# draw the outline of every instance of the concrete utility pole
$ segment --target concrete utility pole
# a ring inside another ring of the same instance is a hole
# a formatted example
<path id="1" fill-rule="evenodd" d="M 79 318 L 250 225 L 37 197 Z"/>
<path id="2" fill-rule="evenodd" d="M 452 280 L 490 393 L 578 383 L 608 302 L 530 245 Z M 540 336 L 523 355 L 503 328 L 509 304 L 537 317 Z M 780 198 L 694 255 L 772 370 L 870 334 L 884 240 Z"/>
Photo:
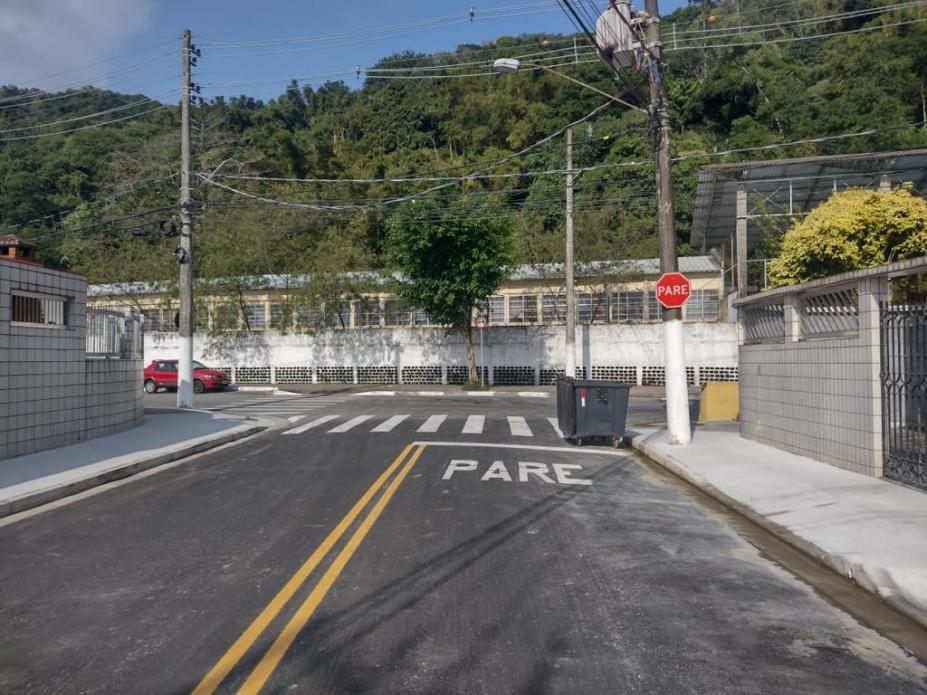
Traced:
<path id="1" fill-rule="evenodd" d="M 191 116 L 190 112 L 191 90 L 191 30 L 185 30 L 183 35 L 182 62 L 181 137 L 181 174 L 180 205 L 181 227 L 180 248 L 177 259 L 180 265 L 179 286 L 180 309 L 179 314 L 179 325 L 180 351 L 178 364 L 177 408 L 193 409 L 193 335 L 194 331 L 193 308 L 193 237 L 191 207 L 192 199 L 190 182 L 191 168 Z"/>
<path id="2" fill-rule="evenodd" d="M 565 344 L 566 353 L 565 358 L 565 371 L 567 377 L 572 378 L 576 377 L 576 310 L 574 272 L 574 235 L 573 212 L 573 130 L 570 126 L 566 132 L 566 240 L 565 263 L 566 319 Z"/>
<path id="3" fill-rule="evenodd" d="M 651 87 L 651 116 L 654 121 L 656 160 L 656 182 L 658 213 L 658 225 L 661 273 L 678 272 L 678 266 L 674 217 L 673 187 L 670 148 L 670 130 L 662 65 L 662 48 L 658 0 L 645 0 L 645 10 L 649 16 L 646 38 L 651 57 L 650 75 Z M 681 309 L 664 309 L 664 336 L 667 425 L 671 441 L 682 446 L 691 442 L 691 431 L 685 363 L 685 352 Z"/>

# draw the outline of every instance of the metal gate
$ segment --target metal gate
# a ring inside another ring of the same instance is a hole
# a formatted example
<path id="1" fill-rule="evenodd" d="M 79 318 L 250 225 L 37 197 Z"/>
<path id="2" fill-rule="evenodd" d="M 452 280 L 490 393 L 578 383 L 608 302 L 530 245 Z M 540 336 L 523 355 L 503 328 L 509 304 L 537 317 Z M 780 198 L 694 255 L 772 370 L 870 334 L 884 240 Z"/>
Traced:
<path id="1" fill-rule="evenodd" d="M 892 303 L 881 304 L 880 320 L 881 344 L 881 379 L 884 458 L 883 473 L 886 477 L 927 490 L 927 305 Z"/>

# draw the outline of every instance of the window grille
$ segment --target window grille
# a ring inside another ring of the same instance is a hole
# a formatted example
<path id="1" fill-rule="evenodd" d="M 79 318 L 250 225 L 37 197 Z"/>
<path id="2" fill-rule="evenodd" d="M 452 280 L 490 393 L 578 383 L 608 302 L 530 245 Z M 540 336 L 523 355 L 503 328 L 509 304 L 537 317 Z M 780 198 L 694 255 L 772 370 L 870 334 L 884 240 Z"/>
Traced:
<path id="1" fill-rule="evenodd" d="M 647 320 L 650 322 L 655 322 L 662 321 L 663 317 L 663 307 L 656 298 L 655 292 L 647 292 Z"/>
<path id="2" fill-rule="evenodd" d="M 859 299 L 856 287 L 812 295 L 805 295 L 800 298 L 801 335 L 802 339 L 857 334 L 859 329 Z"/>
<path id="3" fill-rule="evenodd" d="M 605 322 L 607 319 L 608 306 L 607 301 L 607 295 L 602 293 L 590 294 L 583 293 L 578 296 L 577 306 L 579 323 Z"/>
<path id="4" fill-rule="evenodd" d="M 262 303 L 257 304 L 246 304 L 244 307 L 244 315 L 246 320 L 247 327 L 252 330 L 264 330 L 267 326 L 266 306 Z"/>
<path id="5" fill-rule="evenodd" d="M 383 325 L 388 326 L 409 326 L 412 322 L 412 312 L 401 300 L 395 299 L 389 299 L 384 302 Z"/>
<path id="6" fill-rule="evenodd" d="M 719 319 L 719 294 L 718 290 L 703 289 L 693 289 L 690 297 L 685 306 L 685 315 L 687 320 L 694 321 L 713 321 Z"/>
<path id="7" fill-rule="evenodd" d="M 542 296 L 542 317 L 545 324 L 564 322 L 566 318 L 566 299 L 565 295 L 559 294 L 547 294 Z"/>
<path id="8" fill-rule="evenodd" d="M 489 322 L 494 325 L 500 325 L 506 323 L 505 310 L 505 296 L 494 295 L 489 298 Z"/>
<path id="9" fill-rule="evenodd" d="M 538 295 L 517 295 L 509 297 L 509 323 L 517 324 L 528 323 L 537 323 L 538 319 L 537 302 Z"/>
<path id="10" fill-rule="evenodd" d="M 641 291 L 620 291 L 612 294 L 611 311 L 611 321 L 615 323 L 639 323 L 643 321 L 644 307 L 644 293 Z"/>
<path id="11" fill-rule="evenodd" d="M 25 293 L 12 292 L 11 322 L 41 326 L 65 326 L 67 317 L 66 306 L 68 301 L 64 298 Z"/>
<path id="12" fill-rule="evenodd" d="M 379 327 L 381 324 L 381 315 L 379 303 L 375 300 L 363 300 L 355 303 L 355 314 L 356 326 L 365 328 L 374 327 Z"/>

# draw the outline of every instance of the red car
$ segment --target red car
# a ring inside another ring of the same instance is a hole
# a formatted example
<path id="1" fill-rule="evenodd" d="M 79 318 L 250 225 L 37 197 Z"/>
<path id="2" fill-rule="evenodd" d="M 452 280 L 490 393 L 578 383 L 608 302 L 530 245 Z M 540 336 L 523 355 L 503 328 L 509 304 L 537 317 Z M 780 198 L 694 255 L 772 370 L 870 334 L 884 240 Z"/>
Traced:
<path id="1" fill-rule="evenodd" d="M 155 393 L 161 388 L 176 390 L 178 381 L 178 360 L 154 360 L 144 369 L 144 388 L 147 393 Z M 223 390 L 229 386 L 229 379 L 226 374 L 221 371 L 209 368 L 201 363 L 193 361 L 194 373 L 193 389 L 195 393 L 202 393 L 208 390 Z"/>

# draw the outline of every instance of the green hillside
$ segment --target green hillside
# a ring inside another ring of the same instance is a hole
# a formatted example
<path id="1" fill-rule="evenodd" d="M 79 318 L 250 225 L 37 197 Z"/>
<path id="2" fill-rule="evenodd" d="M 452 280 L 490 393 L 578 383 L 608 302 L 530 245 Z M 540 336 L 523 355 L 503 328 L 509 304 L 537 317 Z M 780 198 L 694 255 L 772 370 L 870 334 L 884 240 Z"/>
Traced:
<path id="1" fill-rule="evenodd" d="M 197 105 L 194 110 L 194 170 L 210 173 L 222 165 L 211 184 L 195 177 L 200 275 L 206 277 L 283 272 L 335 273 L 343 269 L 380 268 L 384 223 L 403 202 L 390 202 L 416 193 L 445 202 L 478 197 L 513 225 L 519 262 L 544 262 L 562 257 L 564 140 L 559 136 L 518 157 L 512 156 L 603 104 L 605 98 L 539 70 L 503 75 L 464 77 L 466 65 L 502 56 L 528 54 L 626 100 L 646 105 L 647 75 L 629 68 L 618 83 L 580 40 L 580 62 L 571 64 L 573 37 L 529 35 L 431 56 L 408 54 L 390 56 L 370 70 L 360 89 L 333 82 L 315 89 L 294 83 L 278 98 L 265 102 L 245 96 Z M 923 117 L 927 54 L 927 8 L 915 2 L 883 14 L 870 12 L 888 2 L 800 2 L 762 10 L 755 0 L 705 7 L 701 3 L 663 18 L 668 69 L 675 154 L 686 157 L 675 166 L 678 236 L 685 251 L 698 167 L 707 163 L 927 146 Z M 155 234 L 160 220 L 172 220 L 177 199 L 180 119 L 175 105 L 112 125 L 42 138 L 12 139 L 43 132 L 26 127 L 122 108 L 107 115 L 72 121 L 74 128 L 146 110 L 139 97 L 94 90 L 66 100 L 0 87 L 0 223 L 40 242 L 43 259 L 88 274 L 92 280 L 173 279 L 177 269 L 170 255 L 177 241 Z M 579 260 L 656 255 L 650 134 L 646 118 L 615 104 L 576 129 L 576 167 L 608 165 L 581 173 L 577 185 L 577 244 Z M 267 176 L 282 179 L 371 179 L 425 177 L 433 180 L 378 182 L 266 181 Z M 870 131 L 871 135 L 786 145 L 801 140 Z M 480 170 L 486 175 L 457 183 L 447 179 Z M 848 11 L 858 14 L 834 22 L 814 19 Z M 261 181 L 227 176 L 263 176 Z M 420 79 L 424 73 L 449 77 Z"/>

